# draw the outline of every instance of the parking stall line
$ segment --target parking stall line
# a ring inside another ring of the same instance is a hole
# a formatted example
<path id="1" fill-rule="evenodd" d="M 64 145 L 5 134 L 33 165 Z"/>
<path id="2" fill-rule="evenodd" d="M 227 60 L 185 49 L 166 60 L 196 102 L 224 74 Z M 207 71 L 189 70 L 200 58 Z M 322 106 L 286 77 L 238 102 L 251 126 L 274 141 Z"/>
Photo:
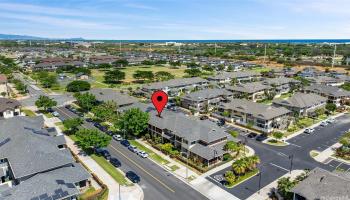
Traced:
<path id="1" fill-rule="evenodd" d="M 288 172 L 289 170 L 280 166 L 273 163 L 268 163 L 271 165 L 286 171 Z"/>

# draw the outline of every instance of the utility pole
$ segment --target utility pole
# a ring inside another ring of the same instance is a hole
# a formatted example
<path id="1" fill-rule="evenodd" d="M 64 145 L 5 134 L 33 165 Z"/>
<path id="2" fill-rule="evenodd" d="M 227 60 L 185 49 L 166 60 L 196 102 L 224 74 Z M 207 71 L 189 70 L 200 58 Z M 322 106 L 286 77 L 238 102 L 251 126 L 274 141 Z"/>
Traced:
<path id="1" fill-rule="evenodd" d="M 290 175 L 292 170 L 293 164 L 293 160 L 294 154 L 293 154 L 289 156 L 290 161 L 291 159 L 290 168 Z"/>
<path id="2" fill-rule="evenodd" d="M 264 55 L 263 64 L 265 64 L 266 58 L 267 45 L 265 43 L 264 51 Z"/>
<path id="3" fill-rule="evenodd" d="M 261 175 L 262 177 L 261 170 L 258 175 L 259 177 L 259 184 L 258 188 L 259 186 L 258 194 L 260 194 L 261 186 Z"/>
<path id="4" fill-rule="evenodd" d="M 214 51 L 216 56 L 217 49 L 216 42 L 215 44 L 215 49 L 214 47 L 215 50 Z"/>
<path id="5" fill-rule="evenodd" d="M 149 52 L 151 52 L 151 42 L 149 45 Z"/>
<path id="6" fill-rule="evenodd" d="M 332 68 L 333 68 L 335 63 L 336 49 L 336 44 L 334 44 L 333 58 L 332 61 Z"/>
<path id="7" fill-rule="evenodd" d="M 119 43 L 119 51 L 121 54 L 121 40 Z"/>

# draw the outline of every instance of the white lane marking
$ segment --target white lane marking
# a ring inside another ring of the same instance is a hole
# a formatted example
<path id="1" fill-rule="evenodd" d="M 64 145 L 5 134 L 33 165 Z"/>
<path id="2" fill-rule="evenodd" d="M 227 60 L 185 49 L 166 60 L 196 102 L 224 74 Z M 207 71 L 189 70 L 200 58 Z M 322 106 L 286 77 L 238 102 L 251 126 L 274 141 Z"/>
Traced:
<path id="1" fill-rule="evenodd" d="M 300 148 L 302 147 L 298 145 L 293 143 L 289 143 L 290 145 L 295 146 Z"/>
<path id="2" fill-rule="evenodd" d="M 207 177 L 220 185 L 222 185 L 222 183 L 221 183 L 215 179 L 210 176 Z"/>
<path id="3" fill-rule="evenodd" d="M 276 153 L 281 156 L 288 157 L 287 155 L 281 152 Z"/>
<path id="4" fill-rule="evenodd" d="M 268 163 L 271 165 L 286 171 L 288 172 L 289 170 L 280 166 L 273 163 Z"/>

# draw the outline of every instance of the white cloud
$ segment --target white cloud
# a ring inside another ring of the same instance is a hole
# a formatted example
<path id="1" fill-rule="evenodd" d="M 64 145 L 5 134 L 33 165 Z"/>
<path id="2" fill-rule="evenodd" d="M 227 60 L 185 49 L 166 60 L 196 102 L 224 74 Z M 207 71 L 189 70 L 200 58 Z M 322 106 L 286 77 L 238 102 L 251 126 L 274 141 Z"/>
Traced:
<path id="1" fill-rule="evenodd" d="M 150 10 L 157 10 L 157 8 L 155 7 L 150 6 L 142 4 L 136 3 L 128 3 L 124 5 L 127 7 L 139 9 Z"/>

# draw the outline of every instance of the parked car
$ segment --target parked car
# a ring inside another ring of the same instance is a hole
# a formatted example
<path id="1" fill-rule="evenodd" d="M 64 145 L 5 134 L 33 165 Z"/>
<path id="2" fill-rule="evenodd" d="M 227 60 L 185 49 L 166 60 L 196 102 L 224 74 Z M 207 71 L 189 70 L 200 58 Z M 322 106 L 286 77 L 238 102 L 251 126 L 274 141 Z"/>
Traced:
<path id="1" fill-rule="evenodd" d="M 137 153 L 137 147 L 133 146 L 134 145 L 129 145 L 128 148 L 129 150 L 135 153 Z"/>
<path id="2" fill-rule="evenodd" d="M 140 178 L 137 174 L 132 171 L 128 171 L 127 173 L 126 171 L 126 177 L 131 181 L 134 183 L 136 183 L 140 182 Z"/>
<path id="3" fill-rule="evenodd" d="M 256 137 L 257 135 L 257 133 L 252 132 L 247 135 L 248 138 L 252 138 L 252 139 Z"/>
<path id="4" fill-rule="evenodd" d="M 314 131 L 314 129 L 312 128 L 306 128 L 304 131 L 304 133 L 309 134 L 313 133 Z"/>
<path id="5" fill-rule="evenodd" d="M 326 121 L 322 121 L 320 125 L 320 126 L 324 127 L 328 125 L 328 123 Z"/>
<path id="6" fill-rule="evenodd" d="M 102 125 L 100 123 L 96 122 L 92 124 L 97 128 L 100 129 L 100 128 Z"/>
<path id="7" fill-rule="evenodd" d="M 113 166 L 118 167 L 122 166 L 121 165 L 121 163 L 117 158 L 113 157 L 111 159 L 110 157 L 110 162 Z"/>
<path id="8" fill-rule="evenodd" d="M 260 134 L 260 135 L 256 137 L 256 140 L 261 142 L 262 141 L 263 141 L 268 138 L 267 135 L 268 134 Z"/>
<path id="9" fill-rule="evenodd" d="M 330 118 L 325 121 L 329 124 L 335 123 L 335 119 L 334 118 Z"/>
<path id="10" fill-rule="evenodd" d="M 130 144 L 128 140 L 125 139 L 120 142 L 123 146 L 127 147 L 131 145 Z"/>
<path id="11" fill-rule="evenodd" d="M 108 150 L 103 148 L 96 148 L 95 151 L 96 154 L 100 156 L 103 156 L 105 159 L 110 160 L 111 156 Z"/>
<path id="12" fill-rule="evenodd" d="M 71 105 L 65 105 L 64 107 L 69 110 L 71 109 Z"/>
<path id="13" fill-rule="evenodd" d="M 92 118 L 86 118 L 85 120 L 90 123 L 94 122 Z"/>
<path id="14" fill-rule="evenodd" d="M 200 120 L 207 120 L 209 117 L 205 115 L 204 115 L 200 117 Z"/>
<path id="15" fill-rule="evenodd" d="M 52 112 L 52 115 L 56 117 L 59 117 L 59 113 L 57 111 L 53 111 L 55 112 Z"/>
<path id="16" fill-rule="evenodd" d="M 117 141 L 121 141 L 123 138 L 122 139 L 121 135 L 113 135 L 113 137 L 112 138 Z"/>
<path id="17" fill-rule="evenodd" d="M 219 126 L 221 126 L 225 125 L 225 120 L 221 119 L 220 118 L 217 122 L 218 127 Z"/>
<path id="18" fill-rule="evenodd" d="M 148 153 L 147 153 L 143 151 L 139 151 L 137 154 L 143 158 L 147 158 L 149 156 Z"/>
<path id="19" fill-rule="evenodd" d="M 47 111 L 51 113 L 55 111 L 54 110 L 53 108 L 47 108 Z"/>
<path id="20" fill-rule="evenodd" d="M 104 132 L 106 132 L 106 134 L 108 134 L 109 136 L 113 136 L 114 134 L 114 132 L 109 130 Z"/>

